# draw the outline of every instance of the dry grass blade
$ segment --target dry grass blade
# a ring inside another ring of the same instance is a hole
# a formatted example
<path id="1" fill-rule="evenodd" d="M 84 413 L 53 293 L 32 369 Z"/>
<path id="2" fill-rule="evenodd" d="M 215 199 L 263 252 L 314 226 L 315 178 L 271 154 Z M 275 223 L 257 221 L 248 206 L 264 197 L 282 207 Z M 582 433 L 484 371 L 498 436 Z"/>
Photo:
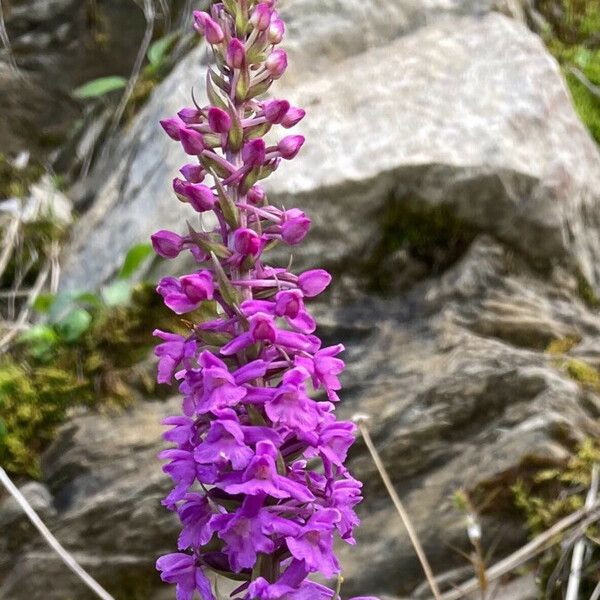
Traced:
<path id="1" fill-rule="evenodd" d="M 4 353 L 23 329 L 29 318 L 33 305 L 43 289 L 51 270 L 52 261 L 48 260 L 38 275 L 29 295 L 27 303 L 22 309 L 12 328 L 8 330 L 6 334 L 0 339 L 0 354 Z"/>
<path id="2" fill-rule="evenodd" d="M 16 216 L 6 227 L 6 232 L 3 244 L 2 252 L 0 255 L 0 277 L 2 276 L 11 258 L 20 227 L 20 219 Z"/>
<path id="3" fill-rule="evenodd" d="M 129 80 L 112 119 L 111 128 L 109 132 L 109 138 L 115 132 L 119 124 L 139 78 L 142 67 L 152 40 L 156 15 L 156 11 L 152 0 L 144 0 L 143 9 L 146 25 L 144 36 L 140 45 Z"/>
<path id="4" fill-rule="evenodd" d="M 400 517 L 405 527 L 421 564 L 427 580 L 432 591 L 433 595 L 436 600 L 441 600 L 442 596 L 430 565 L 410 518 L 403 505 L 397 493 L 381 459 L 374 445 L 366 424 L 366 417 L 358 415 L 353 419 L 357 424 L 376 467 Z"/>
<path id="5" fill-rule="evenodd" d="M 586 546 L 586 540 L 582 537 L 576 543 L 573 552 L 571 566 L 571 570 L 565 600 L 577 600 L 579 596 L 579 591 L 584 554 Z M 589 510 L 595 503 L 597 498 L 599 481 L 599 472 L 598 465 L 594 463 L 592 471 L 591 484 L 586 500 L 585 508 Z"/>
<path id="6" fill-rule="evenodd" d="M 6 50 L 8 55 L 8 62 L 10 67 L 13 72 L 23 78 L 21 71 L 19 69 L 14 57 L 8 34 L 6 27 L 5 18 L 5 13 L 3 4 L 3 0 L 0 0 L 0 40 L 2 44 Z"/>
<path id="7" fill-rule="evenodd" d="M 4 470 L 0 466 L 0 481 L 6 489 L 13 497 L 32 523 L 44 538 L 48 544 L 59 556 L 68 568 L 72 571 L 102 600 L 116 600 L 107 591 L 86 572 L 58 541 L 52 534 L 22 494 L 10 479 Z"/>
<path id="8" fill-rule="evenodd" d="M 554 525 L 547 531 L 535 538 L 530 542 L 492 567 L 487 572 L 487 582 L 492 582 L 516 569 L 545 551 L 556 543 L 556 536 L 573 527 L 577 527 L 579 531 L 583 531 L 600 518 L 600 502 L 596 502 L 591 508 L 584 508 L 566 517 Z M 460 600 L 468 594 L 475 592 L 479 589 L 479 580 L 474 578 L 453 590 L 444 594 L 441 600 Z"/>
<path id="9" fill-rule="evenodd" d="M 583 72 L 579 69 L 570 65 L 567 70 L 593 95 L 597 98 L 600 98 L 600 86 L 596 85 L 589 80 Z"/>

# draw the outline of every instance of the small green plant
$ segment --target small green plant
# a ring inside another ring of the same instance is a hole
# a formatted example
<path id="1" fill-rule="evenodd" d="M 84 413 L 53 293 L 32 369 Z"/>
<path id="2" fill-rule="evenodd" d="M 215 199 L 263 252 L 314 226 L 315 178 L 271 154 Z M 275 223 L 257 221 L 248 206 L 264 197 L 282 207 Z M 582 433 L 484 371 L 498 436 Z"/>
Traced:
<path id="1" fill-rule="evenodd" d="M 145 102 L 153 89 L 164 77 L 169 69 L 169 60 L 171 51 L 180 36 L 180 32 L 175 31 L 158 39 L 151 44 L 147 53 L 147 63 L 141 72 L 128 102 L 127 113 L 130 118 L 136 112 L 140 105 Z M 116 91 L 125 89 L 128 82 L 126 78 L 119 76 L 106 76 L 88 82 L 75 89 L 72 93 L 75 98 L 86 101 L 97 100 L 104 98 Z"/>
<path id="2" fill-rule="evenodd" d="M 600 463 L 600 445 L 597 440 L 587 439 L 563 466 L 541 469 L 528 477 L 518 480 L 512 487 L 514 505 L 524 517 L 528 530 L 532 536 L 539 535 L 566 516 L 582 508 L 590 485 L 593 465 Z M 539 577 L 542 592 L 547 594 L 547 598 L 558 599 L 563 597 L 561 590 L 568 577 L 568 569 L 569 561 L 561 561 L 563 550 L 558 542 L 544 555 L 540 564 Z M 600 558 L 600 551 L 596 543 L 590 543 L 590 554 L 586 563 L 590 568 L 584 569 L 584 582 L 582 580 L 581 597 L 589 598 L 598 581 L 598 572 L 592 565 L 597 565 Z M 598 539 L 597 527 L 593 527 L 587 532 L 588 536 Z M 561 571 L 564 562 L 567 573 Z"/>
<path id="3" fill-rule="evenodd" d="M 537 7 L 548 23 L 548 29 L 543 35 L 549 49 L 562 66 L 569 86 L 576 110 L 596 141 L 600 143 L 600 68 L 600 40 L 597 35 L 600 30 L 600 3 L 595 1 L 579 0 L 538 0 Z"/>

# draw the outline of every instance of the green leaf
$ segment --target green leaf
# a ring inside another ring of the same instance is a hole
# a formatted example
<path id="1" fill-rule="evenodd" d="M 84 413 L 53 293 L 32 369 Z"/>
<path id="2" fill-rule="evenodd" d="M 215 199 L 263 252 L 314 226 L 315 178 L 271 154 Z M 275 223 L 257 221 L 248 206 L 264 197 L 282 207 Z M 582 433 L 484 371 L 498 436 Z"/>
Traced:
<path id="1" fill-rule="evenodd" d="M 49 294 L 40 294 L 36 299 L 32 306 L 33 310 L 41 314 L 47 314 L 51 309 L 57 295 L 48 293 Z"/>
<path id="2" fill-rule="evenodd" d="M 8 433 L 6 425 L 3 419 L 1 417 L 0 420 L 0 444 L 2 444 Z"/>
<path id="3" fill-rule="evenodd" d="M 131 282 L 126 280 L 120 279 L 102 289 L 102 296 L 105 302 L 109 306 L 117 306 L 127 304 L 131 298 L 132 288 Z"/>
<path id="4" fill-rule="evenodd" d="M 72 92 L 73 96 L 79 99 L 91 99 L 101 97 L 113 91 L 125 88 L 127 84 L 127 80 L 120 76 L 109 76 L 96 79 L 88 82 L 77 88 Z"/>
<path id="5" fill-rule="evenodd" d="M 75 308 L 62 320 L 56 324 L 56 328 L 61 338 L 68 343 L 77 341 L 87 330 L 91 324 L 92 318 L 89 312 L 82 308 Z"/>
<path id="6" fill-rule="evenodd" d="M 52 351 L 58 340 L 58 336 L 52 326 L 40 324 L 33 327 L 19 336 L 19 342 L 26 345 L 26 350 L 29 355 L 36 359 L 43 360 L 49 358 Z"/>
<path id="7" fill-rule="evenodd" d="M 62 292 L 56 295 L 48 313 L 48 318 L 51 323 L 56 323 L 62 320 L 74 306 L 73 302 L 76 295 L 73 291 L 69 291 L 65 292 Z"/>
<path id="8" fill-rule="evenodd" d="M 76 295 L 73 299 L 77 302 L 94 308 L 100 308 L 102 305 L 102 301 L 99 295 L 95 293 L 91 292 L 83 292 Z"/>
<path id="9" fill-rule="evenodd" d="M 584 69 L 589 65 L 595 54 L 590 50 L 586 48 L 580 47 L 577 51 L 575 55 L 575 62 L 580 68 Z"/>
<path id="10" fill-rule="evenodd" d="M 151 65 L 156 68 L 161 65 L 179 36 L 179 32 L 175 31 L 153 42 L 150 47 L 147 54 L 148 59 Z"/>
<path id="11" fill-rule="evenodd" d="M 135 273 L 149 257 L 154 253 L 151 245 L 146 243 L 142 243 L 133 247 L 128 251 L 118 276 L 119 279 L 127 279 L 134 275 Z"/>

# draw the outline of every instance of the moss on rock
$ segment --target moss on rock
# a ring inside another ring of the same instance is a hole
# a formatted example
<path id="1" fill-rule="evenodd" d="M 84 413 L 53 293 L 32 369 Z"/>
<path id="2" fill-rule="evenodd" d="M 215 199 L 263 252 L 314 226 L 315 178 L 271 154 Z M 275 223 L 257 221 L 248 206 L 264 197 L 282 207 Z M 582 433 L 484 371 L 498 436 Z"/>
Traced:
<path id="1" fill-rule="evenodd" d="M 422 200 L 409 198 L 398 199 L 391 198 L 379 217 L 381 235 L 362 264 L 362 272 L 368 279 L 369 286 L 373 291 L 382 292 L 388 291 L 397 274 L 396 267 L 390 260 L 398 251 L 404 251 L 410 261 L 421 266 L 420 272 L 426 275 L 440 273 L 462 256 L 476 235 L 473 228 L 455 216 L 448 205 L 433 206 Z"/>
<path id="2" fill-rule="evenodd" d="M 156 326 L 181 331 L 183 326 L 165 308 L 150 285 L 140 285 L 134 291 L 130 306 L 102 307 L 95 311 L 89 329 L 75 342 L 60 341 L 47 352 L 34 354 L 28 341 L 19 344 L 11 355 L 0 359 L 0 463 L 13 475 L 39 476 L 39 455 L 53 438 L 57 427 L 66 419 L 70 410 L 77 407 L 88 407 L 94 409 L 117 409 L 146 396 L 156 397 L 160 392 L 155 383 L 153 364 L 145 361 L 155 341 L 151 333 Z"/>

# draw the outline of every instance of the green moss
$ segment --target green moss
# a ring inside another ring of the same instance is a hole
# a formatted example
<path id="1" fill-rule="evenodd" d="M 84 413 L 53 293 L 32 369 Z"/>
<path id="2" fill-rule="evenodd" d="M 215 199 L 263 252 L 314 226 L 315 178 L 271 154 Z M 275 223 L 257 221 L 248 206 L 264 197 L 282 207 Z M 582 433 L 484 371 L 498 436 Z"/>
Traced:
<path id="1" fill-rule="evenodd" d="M 600 299 L 587 279 L 579 270 L 576 274 L 577 278 L 578 293 L 580 297 L 589 308 L 596 309 L 600 308 Z"/>
<path id="2" fill-rule="evenodd" d="M 553 355 L 562 355 L 567 353 L 580 343 L 581 338 L 572 336 L 566 336 L 566 337 L 553 340 L 547 347 L 546 350 L 547 353 Z"/>
<path id="3" fill-rule="evenodd" d="M 362 266 L 362 270 L 369 280 L 369 287 L 375 291 L 386 292 L 395 275 L 385 261 L 396 252 L 402 249 L 414 260 L 423 265 L 428 274 L 439 273 L 452 264 L 463 254 L 473 239 L 475 234 L 472 228 L 456 217 L 447 205 L 432 206 L 423 201 L 405 198 L 400 200 L 392 198 L 379 216 L 381 236 L 372 249 Z"/>
<path id="4" fill-rule="evenodd" d="M 546 531 L 561 519 L 582 508 L 585 503 L 585 497 L 590 486 L 593 464 L 600 464 L 600 446 L 597 440 L 588 439 L 578 448 L 576 453 L 564 465 L 553 468 L 540 470 L 532 477 L 520 480 L 512 486 L 514 504 L 523 516 L 528 529 L 532 536 L 538 535 Z M 542 593 L 550 592 L 544 597 L 558 600 L 563 598 L 565 577 L 552 585 L 551 578 L 563 556 L 563 549 L 559 546 L 560 537 L 556 544 L 546 552 L 539 563 L 538 574 Z M 589 598 L 597 583 L 593 570 L 585 569 L 580 592 L 582 598 Z M 600 552 L 597 545 L 592 544 L 588 547 L 594 554 L 588 557 L 587 565 L 597 564 L 600 559 Z M 597 537 L 598 529 L 596 525 L 588 531 L 589 535 Z"/>
<path id="5" fill-rule="evenodd" d="M 581 384 L 590 387 L 599 392 L 600 392 L 600 375 L 598 370 L 581 360 L 570 358 L 565 363 L 565 367 L 570 377 Z"/>
<path id="6" fill-rule="evenodd" d="M 600 29 L 600 2 L 590 2 L 586 0 L 543 0 L 538 2 L 537 8 L 546 19 L 550 27 L 544 36 L 548 48 L 557 59 L 563 68 L 576 110 L 594 138 L 600 144 L 600 97 L 594 93 L 574 74 L 574 70 L 587 79 L 591 86 L 600 86 L 600 40 L 598 36 Z"/>

